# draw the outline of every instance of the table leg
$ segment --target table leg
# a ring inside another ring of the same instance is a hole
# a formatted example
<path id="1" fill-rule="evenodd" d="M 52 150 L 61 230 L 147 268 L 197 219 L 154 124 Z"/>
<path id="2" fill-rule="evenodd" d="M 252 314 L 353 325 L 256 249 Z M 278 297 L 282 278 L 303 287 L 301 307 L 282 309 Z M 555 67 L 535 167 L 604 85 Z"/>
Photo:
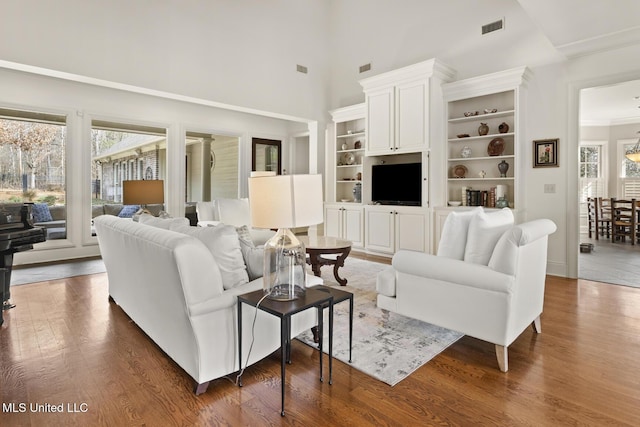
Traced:
<path id="1" fill-rule="evenodd" d="M 321 277 L 321 269 L 320 254 L 314 251 L 308 251 L 309 255 L 309 264 L 311 265 L 314 275 L 318 277 Z"/>
<path id="2" fill-rule="evenodd" d="M 333 336 L 333 310 L 334 306 L 333 301 L 333 297 L 329 303 L 329 384 L 332 385 L 332 356 Z"/>
<path id="3" fill-rule="evenodd" d="M 281 416 L 285 416 L 285 410 L 284 412 L 285 404 L 285 376 L 286 354 L 286 333 L 287 329 L 286 322 L 286 316 L 281 319 Z"/>
<path id="4" fill-rule="evenodd" d="M 345 286 L 347 283 L 347 278 L 343 279 L 339 277 L 338 270 L 339 268 L 344 266 L 345 259 L 346 259 L 350 252 L 351 248 L 352 247 L 347 247 L 337 258 L 334 265 L 334 276 L 336 280 L 341 286 Z"/>
<path id="5" fill-rule="evenodd" d="M 238 376 L 237 385 L 242 388 L 242 302 L 238 300 L 237 304 L 238 328 L 238 335 L 239 369 L 240 374 Z"/>
<path id="6" fill-rule="evenodd" d="M 323 327 L 323 322 L 322 307 L 321 305 L 317 307 L 319 312 L 318 321 L 319 346 L 320 375 L 320 381 L 323 382 L 323 332 L 324 334 Z"/>
<path id="7" fill-rule="evenodd" d="M 349 298 L 349 361 L 351 364 L 352 360 L 352 345 L 353 325 L 353 316 L 354 300 L 353 293 Z"/>

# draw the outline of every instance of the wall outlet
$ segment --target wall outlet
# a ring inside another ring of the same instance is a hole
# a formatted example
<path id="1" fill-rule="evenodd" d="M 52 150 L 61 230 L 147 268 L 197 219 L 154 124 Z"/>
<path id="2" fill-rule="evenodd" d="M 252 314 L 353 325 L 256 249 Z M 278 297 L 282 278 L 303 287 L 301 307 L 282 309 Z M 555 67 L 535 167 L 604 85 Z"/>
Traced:
<path id="1" fill-rule="evenodd" d="M 544 184 L 544 193 L 556 193 L 556 184 Z"/>

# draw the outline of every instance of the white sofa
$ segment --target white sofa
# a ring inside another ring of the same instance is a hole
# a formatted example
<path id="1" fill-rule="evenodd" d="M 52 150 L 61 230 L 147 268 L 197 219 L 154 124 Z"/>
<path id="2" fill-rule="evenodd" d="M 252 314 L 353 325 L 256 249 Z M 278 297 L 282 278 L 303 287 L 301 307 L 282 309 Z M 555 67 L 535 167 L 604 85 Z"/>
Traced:
<path id="1" fill-rule="evenodd" d="M 234 227 L 222 225 L 218 227 L 189 227 L 187 219 L 161 219 L 143 215 L 139 223 L 113 216 L 103 215 L 94 220 L 102 256 L 107 270 L 110 298 L 172 359 L 196 381 L 196 394 L 206 391 L 209 381 L 238 371 L 237 314 L 237 295 L 263 288 L 261 278 L 248 282 L 247 274 L 239 264 L 243 262 L 238 243 L 238 236 Z M 280 348 L 280 323 L 278 318 L 262 311 L 258 311 L 254 334 L 251 333 L 255 309 L 243 309 L 243 324 L 243 368 L 251 343 L 252 334 L 256 338 L 250 354 L 249 365 L 254 363 Z M 292 337 L 316 325 L 316 310 L 307 310 L 292 317 Z M 321 283 L 320 279 L 308 275 L 309 285 Z"/>
<path id="2" fill-rule="evenodd" d="M 196 210 L 198 218 L 198 225 L 203 226 L 216 225 L 222 223 L 240 227 L 245 225 L 249 227 L 249 231 L 253 241 L 256 246 L 262 245 L 276 233 L 271 230 L 260 229 L 251 227 L 251 218 L 248 198 L 234 199 L 219 198 L 212 201 L 201 202 L 197 202 L 196 206 Z"/>
<path id="3" fill-rule="evenodd" d="M 463 213 L 453 212 L 446 219 L 437 256 L 418 252 L 400 251 L 394 255 L 391 266 L 377 276 L 378 307 L 456 331 L 495 344 L 499 368 L 505 373 L 508 369 L 508 346 L 531 324 L 540 333 L 540 316 L 543 310 L 548 236 L 556 230 L 555 224 L 546 218 L 514 226 L 512 212 L 505 210 L 487 214 L 481 208 Z"/>

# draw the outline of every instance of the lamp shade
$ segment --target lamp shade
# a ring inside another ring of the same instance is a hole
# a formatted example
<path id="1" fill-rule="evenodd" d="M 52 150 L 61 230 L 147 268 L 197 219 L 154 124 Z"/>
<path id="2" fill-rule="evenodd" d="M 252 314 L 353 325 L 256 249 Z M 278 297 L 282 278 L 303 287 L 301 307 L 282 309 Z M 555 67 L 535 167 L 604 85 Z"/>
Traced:
<path id="1" fill-rule="evenodd" d="M 314 225 L 323 222 L 323 209 L 322 178 L 320 174 L 314 175 L 294 175 L 260 176 L 249 178 L 249 198 L 251 214 L 252 227 L 261 228 L 291 228 Z"/>
<path id="2" fill-rule="evenodd" d="M 164 191 L 163 180 L 125 180 L 123 183 L 123 204 L 128 205 L 138 205 L 157 204 L 164 203 Z"/>

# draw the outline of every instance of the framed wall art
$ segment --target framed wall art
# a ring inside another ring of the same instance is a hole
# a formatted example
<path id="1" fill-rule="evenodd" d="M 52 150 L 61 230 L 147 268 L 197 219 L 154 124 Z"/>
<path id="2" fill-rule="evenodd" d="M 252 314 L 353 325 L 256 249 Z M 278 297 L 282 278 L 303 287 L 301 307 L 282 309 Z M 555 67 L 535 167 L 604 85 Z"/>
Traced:
<path id="1" fill-rule="evenodd" d="M 558 167 L 558 143 L 559 139 L 546 139 L 542 140 L 533 140 L 533 168 L 542 167 Z"/>

